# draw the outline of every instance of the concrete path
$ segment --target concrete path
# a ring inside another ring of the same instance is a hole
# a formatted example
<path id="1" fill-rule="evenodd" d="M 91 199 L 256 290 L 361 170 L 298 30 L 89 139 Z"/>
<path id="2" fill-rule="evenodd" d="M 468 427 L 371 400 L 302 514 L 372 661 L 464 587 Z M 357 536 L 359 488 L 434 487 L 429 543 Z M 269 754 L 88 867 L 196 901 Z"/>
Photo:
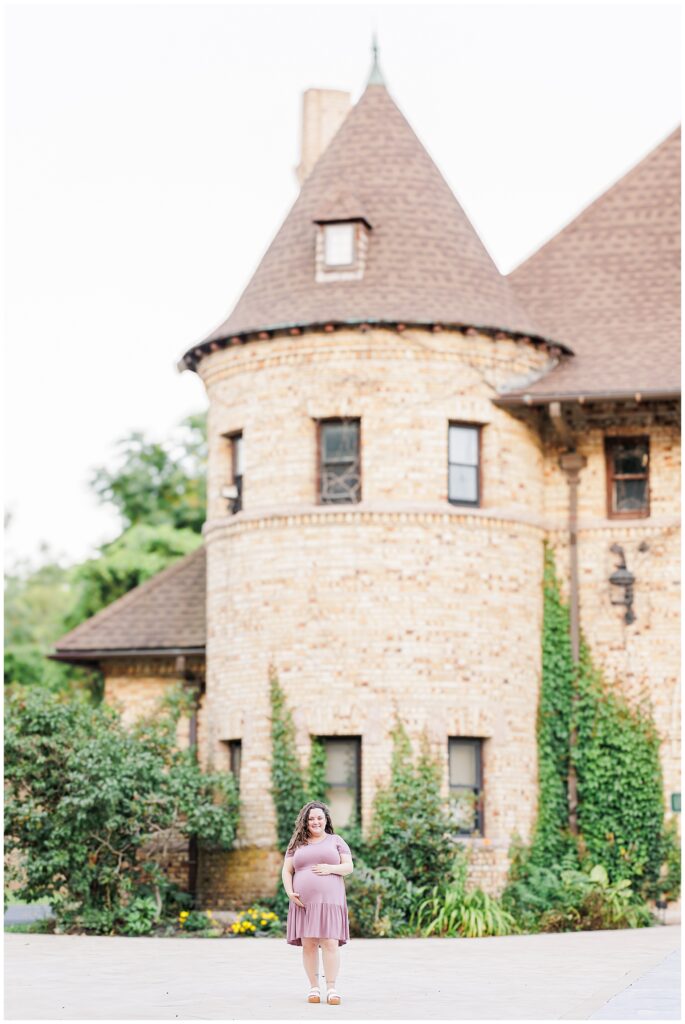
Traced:
<path id="1" fill-rule="evenodd" d="M 142 1020 L 329 1020 L 332 1014 L 338 1019 L 579 1020 L 611 1016 L 617 1006 L 622 1019 L 675 1019 L 679 1018 L 678 926 L 648 929 L 473 939 L 353 940 L 341 950 L 342 965 L 338 985 L 344 1001 L 340 1007 L 306 1004 L 307 983 L 301 965 L 301 951 L 280 940 L 171 938 L 167 939 L 6 934 L 5 1019 Z"/>

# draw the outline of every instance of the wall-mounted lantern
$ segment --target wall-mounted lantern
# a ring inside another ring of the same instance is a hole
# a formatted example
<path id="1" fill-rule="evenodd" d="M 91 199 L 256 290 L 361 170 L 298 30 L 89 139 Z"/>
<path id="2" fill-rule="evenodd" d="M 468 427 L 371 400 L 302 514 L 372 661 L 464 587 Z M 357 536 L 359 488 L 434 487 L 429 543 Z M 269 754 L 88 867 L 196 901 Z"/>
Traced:
<path id="1" fill-rule="evenodd" d="M 609 577 L 609 581 L 613 588 L 623 592 L 620 596 L 614 596 L 615 591 L 612 590 L 611 599 L 611 604 L 626 606 L 625 621 L 628 625 L 635 621 L 635 615 L 632 609 L 633 602 L 635 577 L 627 568 L 623 548 L 617 544 L 612 544 L 610 550 L 619 556 L 619 563 L 616 569 Z"/>

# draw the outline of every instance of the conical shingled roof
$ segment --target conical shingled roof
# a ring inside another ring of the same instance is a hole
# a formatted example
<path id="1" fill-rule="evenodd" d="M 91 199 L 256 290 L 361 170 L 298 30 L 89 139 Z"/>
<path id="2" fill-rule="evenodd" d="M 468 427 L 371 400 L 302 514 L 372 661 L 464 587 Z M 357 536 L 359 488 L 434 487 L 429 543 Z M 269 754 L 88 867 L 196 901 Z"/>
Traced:
<path id="1" fill-rule="evenodd" d="M 530 335 L 539 335 L 504 276 L 498 271 L 445 180 L 383 85 L 370 84 L 314 167 L 275 238 L 230 316 L 205 341 L 212 341 L 261 330 L 336 322 L 434 323 L 467 325 Z M 355 196 L 372 225 L 363 279 L 316 282 L 315 276 L 315 217 L 339 194 Z"/>
<path id="2" fill-rule="evenodd" d="M 680 388 L 680 161 L 681 133 L 679 128 L 508 277 L 512 285 L 545 333 L 571 345 L 575 355 L 530 386 L 510 392 L 508 397 L 527 395 L 541 399 L 545 396 L 640 393 L 646 394 L 677 393 Z"/>

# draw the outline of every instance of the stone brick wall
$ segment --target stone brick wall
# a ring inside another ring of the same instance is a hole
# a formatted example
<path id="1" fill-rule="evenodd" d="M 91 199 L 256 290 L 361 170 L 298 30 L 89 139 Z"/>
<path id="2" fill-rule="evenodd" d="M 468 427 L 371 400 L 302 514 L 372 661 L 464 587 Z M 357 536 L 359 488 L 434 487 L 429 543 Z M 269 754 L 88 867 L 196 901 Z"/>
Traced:
<path id="1" fill-rule="evenodd" d="M 496 387 L 541 372 L 549 354 L 524 342 L 469 333 L 414 330 L 344 330 L 257 342 L 213 353 L 199 365 L 209 394 L 208 675 L 201 757 L 221 758 L 221 739 L 242 738 L 243 760 L 240 886 L 249 885 L 253 865 L 254 898 L 277 883 L 277 864 L 266 870 L 275 835 L 269 776 L 268 665 L 275 665 L 294 711 L 300 756 L 306 763 L 310 734 L 362 736 L 362 822 L 368 826 L 375 789 L 389 777 L 391 716 L 398 711 L 416 742 L 424 728 L 447 773 L 447 736 L 476 736 L 484 740 L 485 837 L 472 840 L 472 880 L 495 892 L 506 874 L 508 842 L 514 829 L 526 839 L 533 822 L 536 798 L 535 720 L 540 673 L 542 541 L 548 536 L 558 551 L 560 573 L 567 574 L 567 484 L 556 463 L 560 451 L 541 428 L 545 413 L 523 418 L 492 405 Z M 674 588 L 678 521 L 675 432 L 671 425 L 648 423 L 652 449 L 652 516 L 637 523 L 605 519 L 603 428 L 583 425 L 581 450 L 589 456 L 580 491 L 582 622 L 597 658 L 631 694 L 652 694 L 664 744 L 666 789 L 677 788 L 676 672 L 678 598 Z M 316 420 L 336 416 L 361 418 L 362 502 L 351 507 L 317 505 Z M 477 510 L 447 503 L 447 430 L 449 421 L 482 423 L 482 501 Z M 642 586 L 636 628 L 625 627 L 609 596 L 610 543 L 623 543 L 630 559 L 643 538 L 653 537 L 652 560 L 635 563 Z M 230 517 L 219 491 L 230 479 L 229 447 L 223 435 L 242 430 L 245 461 L 242 513 Z M 214 863 L 214 882 L 228 896 L 231 883 Z M 638 415 L 626 424 L 641 433 L 645 425 Z M 626 423 L 608 423 L 608 432 L 625 433 Z"/>
<path id="2" fill-rule="evenodd" d="M 581 629 L 607 681 L 632 700 L 650 702 L 662 741 L 661 756 L 669 817 L 671 793 L 681 791 L 680 754 L 680 439 L 677 423 L 653 421 L 652 413 L 646 410 L 622 417 L 614 415 L 614 422 L 603 430 L 593 425 L 578 434 L 578 451 L 588 459 L 580 475 L 578 525 L 579 596 Z M 646 435 L 650 438 L 650 516 L 621 520 L 607 518 L 604 436 Z M 568 543 L 568 485 L 557 463 L 562 448 L 551 443 L 545 449 L 545 514 L 550 542 L 554 545 L 563 592 L 568 597 L 569 566 Z M 615 542 L 623 548 L 628 568 L 636 577 L 633 609 L 636 621 L 626 625 L 624 607 L 613 605 L 609 577 L 619 563 L 616 555 L 610 549 Z"/>
<path id="3" fill-rule="evenodd" d="M 248 900 L 274 892 L 281 862 L 243 874 L 245 865 L 269 865 L 276 831 L 270 789 L 268 670 L 274 664 L 294 714 L 300 758 L 307 762 L 311 734 L 362 736 L 362 818 L 369 825 L 375 789 L 389 778 L 392 714 L 399 712 L 416 744 L 423 730 L 445 767 L 443 786 L 447 792 L 447 740 L 451 735 L 483 738 L 486 843 L 472 841 L 474 877 L 491 890 L 501 881 L 510 832 L 530 833 L 536 797 L 535 719 L 540 672 L 543 451 L 537 431 L 490 403 L 496 385 L 544 366 L 548 355 L 525 343 L 451 332 L 371 330 L 259 342 L 213 354 L 200 365 L 210 398 L 209 517 L 205 532 L 208 554 L 208 667 L 202 759 L 221 758 L 221 740 L 241 737 L 243 754 L 240 884 Z M 320 506 L 316 500 L 316 420 L 341 415 L 362 418 L 362 503 L 352 506 Z M 449 421 L 482 423 L 483 490 L 481 508 L 466 509 L 447 502 L 447 442 Z M 228 517 L 219 491 L 229 480 L 229 450 L 223 435 L 242 430 L 245 461 L 242 513 Z M 227 895 L 233 891 L 227 857 L 223 869 L 212 863 L 213 883 Z"/>
<path id="4" fill-rule="evenodd" d="M 362 816 L 368 827 L 375 790 L 389 778 L 392 716 L 398 712 L 416 744 L 424 731 L 444 767 L 443 788 L 447 793 L 447 740 L 451 735 L 483 739 L 484 837 L 467 840 L 472 853 L 471 880 L 494 893 L 503 887 L 512 832 L 528 839 L 537 799 L 536 713 L 539 688 L 543 542 L 552 541 L 564 592 L 568 595 L 568 484 L 557 463 L 561 450 L 544 411 L 509 412 L 492 403 L 497 386 L 541 372 L 551 357 L 528 343 L 470 333 L 345 329 L 238 345 L 210 354 L 199 366 L 209 397 L 207 689 L 197 724 L 201 764 L 226 769 L 226 740 L 242 739 L 241 822 L 235 851 L 201 856 L 198 884 L 203 903 L 217 907 L 242 906 L 275 891 L 280 872 L 270 787 L 269 665 L 275 666 L 294 714 L 300 760 L 308 759 L 310 735 L 362 736 Z M 580 475 L 579 540 L 581 626 L 608 680 L 632 698 L 650 700 L 661 735 L 666 794 L 679 791 L 679 445 L 677 420 L 647 407 L 573 412 L 571 426 L 588 464 Z M 317 503 L 317 419 L 350 415 L 361 418 L 362 502 L 328 507 Z M 607 519 L 603 437 L 612 434 L 650 434 L 651 515 L 646 519 Z M 447 500 L 447 433 L 450 420 L 482 424 L 482 500 L 479 509 L 450 505 Z M 635 623 L 626 626 L 623 609 L 612 604 L 608 578 L 614 567 L 611 543 L 622 544 L 635 579 Z M 230 481 L 230 447 L 224 435 L 242 430 L 245 461 L 242 512 L 230 516 L 220 490 Z M 107 694 L 141 708 L 165 681 L 109 675 Z"/>

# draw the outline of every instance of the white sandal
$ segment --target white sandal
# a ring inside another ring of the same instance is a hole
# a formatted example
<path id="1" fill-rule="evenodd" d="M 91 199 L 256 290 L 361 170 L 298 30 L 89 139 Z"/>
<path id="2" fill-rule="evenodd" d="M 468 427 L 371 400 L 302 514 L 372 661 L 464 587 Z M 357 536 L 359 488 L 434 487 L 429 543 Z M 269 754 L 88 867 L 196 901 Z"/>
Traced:
<path id="1" fill-rule="evenodd" d="M 339 1005 L 341 1002 L 341 998 L 335 988 L 329 988 L 327 994 L 327 1003 L 331 1005 Z"/>
<path id="2" fill-rule="evenodd" d="M 320 988 L 317 986 L 311 986 L 307 1000 L 310 1003 L 320 1003 Z"/>

